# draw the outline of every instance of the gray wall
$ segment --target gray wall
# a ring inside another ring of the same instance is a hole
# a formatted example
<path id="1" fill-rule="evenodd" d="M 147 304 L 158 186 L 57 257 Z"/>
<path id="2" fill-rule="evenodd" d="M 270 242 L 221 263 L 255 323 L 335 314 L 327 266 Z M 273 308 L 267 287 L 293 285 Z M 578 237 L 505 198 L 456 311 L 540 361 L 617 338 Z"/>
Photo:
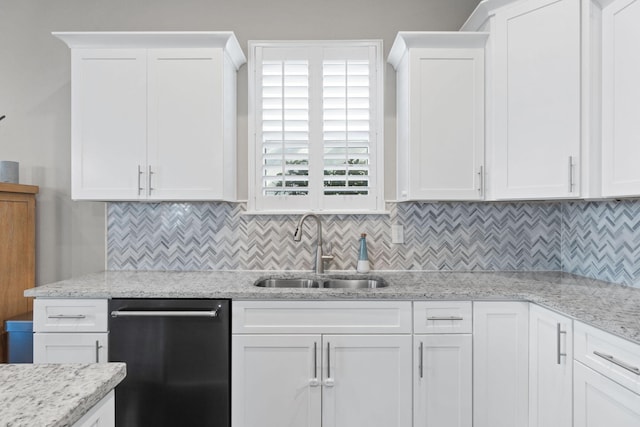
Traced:
<path id="1" fill-rule="evenodd" d="M 71 202 L 70 197 L 70 56 L 66 46 L 49 34 L 53 31 L 233 30 L 245 50 L 248 40 L 287 39 L 340 39 L 363 38 L 383 39 L 387 55 L 398 30 L 457 30 L 476 6 L 479 0 L 202 0 L 1 0 L 0 8 L 0 115 L 7 114 L 7 119 L 0 123 L 0 159 L 20 161 L 21 183 L 39 185 L 37 232 L 37 283 L 41 284 L 105 268 L 105 205 L 93 202 Z M 387 65 L 385 83 L 385 137 L 386 199 L 395 200 L 395 74 Z M 239 72 L 238 101 L 238 163 L 239 199 L 247 198 L 247 66 Z"/>

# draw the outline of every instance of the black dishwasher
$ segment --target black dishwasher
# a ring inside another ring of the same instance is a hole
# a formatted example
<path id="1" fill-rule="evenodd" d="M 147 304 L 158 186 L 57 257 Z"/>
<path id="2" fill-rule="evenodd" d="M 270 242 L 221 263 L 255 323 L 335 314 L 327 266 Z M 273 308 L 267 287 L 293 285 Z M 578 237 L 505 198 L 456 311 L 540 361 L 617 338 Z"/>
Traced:
<path id="1" fill-rule="evenodd" d="M 173 427 L 178 426 L 230 427 L 230 300 L 188 299 L 112 299 L 109 303 L 109 361 L 126 362 L 128 375 L 116 390 L 116 427 Z"/>

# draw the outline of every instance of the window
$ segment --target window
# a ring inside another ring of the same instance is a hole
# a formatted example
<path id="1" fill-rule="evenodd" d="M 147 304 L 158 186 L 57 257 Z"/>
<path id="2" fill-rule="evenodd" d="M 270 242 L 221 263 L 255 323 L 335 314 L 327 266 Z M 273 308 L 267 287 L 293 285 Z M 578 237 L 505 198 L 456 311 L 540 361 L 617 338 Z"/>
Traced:
<path id="1" fill-rule="evenodd" d="M 384 208 L 383 192 L 382 93 L 382 43 L 378 41 L 332 41 L 328 42 L 250 42 L 249 75 L 249 144 L 250 162 L 249 211 L 265 212 L 325 211 L 330 212 L 381 212 Z"/>

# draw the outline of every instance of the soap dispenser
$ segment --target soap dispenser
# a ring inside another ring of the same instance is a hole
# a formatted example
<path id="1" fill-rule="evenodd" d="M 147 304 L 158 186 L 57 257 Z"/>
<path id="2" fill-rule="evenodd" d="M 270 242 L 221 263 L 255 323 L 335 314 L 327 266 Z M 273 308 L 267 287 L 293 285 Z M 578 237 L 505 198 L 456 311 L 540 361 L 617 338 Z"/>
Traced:
<path id="1" fill-rule="evenodd" d="M 357 267 L 356 269 L 358 273 L 366 273 L 370 271 L 370 266 L 368 258 L 367 248 L 366 241 L 366 234 L 362 233 L 360 238 L 359 255 L 357 263 Z"/>

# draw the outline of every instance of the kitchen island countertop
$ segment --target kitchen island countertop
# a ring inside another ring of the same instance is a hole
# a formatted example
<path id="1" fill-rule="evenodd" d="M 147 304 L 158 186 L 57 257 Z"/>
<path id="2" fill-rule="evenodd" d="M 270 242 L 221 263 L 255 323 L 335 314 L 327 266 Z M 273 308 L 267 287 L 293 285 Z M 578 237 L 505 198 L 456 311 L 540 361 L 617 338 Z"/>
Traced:
<path id="1" fill-rule="evenodd" d="M 0 365 L 0 424 L 4 426 L 21 427 L 47 426 L 48 427 L 71 426 L 108 394 L 126 375 L 125 363 L 103 363 L 101 364 L 8 364 Z"/>
<path id="2" fill-rule="evenodd" d="M 372 271 L 369 276 L 381 277 L 389 283 L 389 287 L 373 289 L 336 289 L 260 288 L 252 285 L 259 279 L 266 277 L 317 277 L 307 271 L 201 271 L 179 272 L 144 271 L 104 271 L 25 290 L 25 296 L 56 298 L 224 298 L 248 300 L 356 300 L 522 300 L 536 303 L 640 344 L 640 289 L 624 286 L 559 272 L 484 272 Z M 320 277 L 355 277 L 356 273 L 342 272 L 330 272 Z"/>

